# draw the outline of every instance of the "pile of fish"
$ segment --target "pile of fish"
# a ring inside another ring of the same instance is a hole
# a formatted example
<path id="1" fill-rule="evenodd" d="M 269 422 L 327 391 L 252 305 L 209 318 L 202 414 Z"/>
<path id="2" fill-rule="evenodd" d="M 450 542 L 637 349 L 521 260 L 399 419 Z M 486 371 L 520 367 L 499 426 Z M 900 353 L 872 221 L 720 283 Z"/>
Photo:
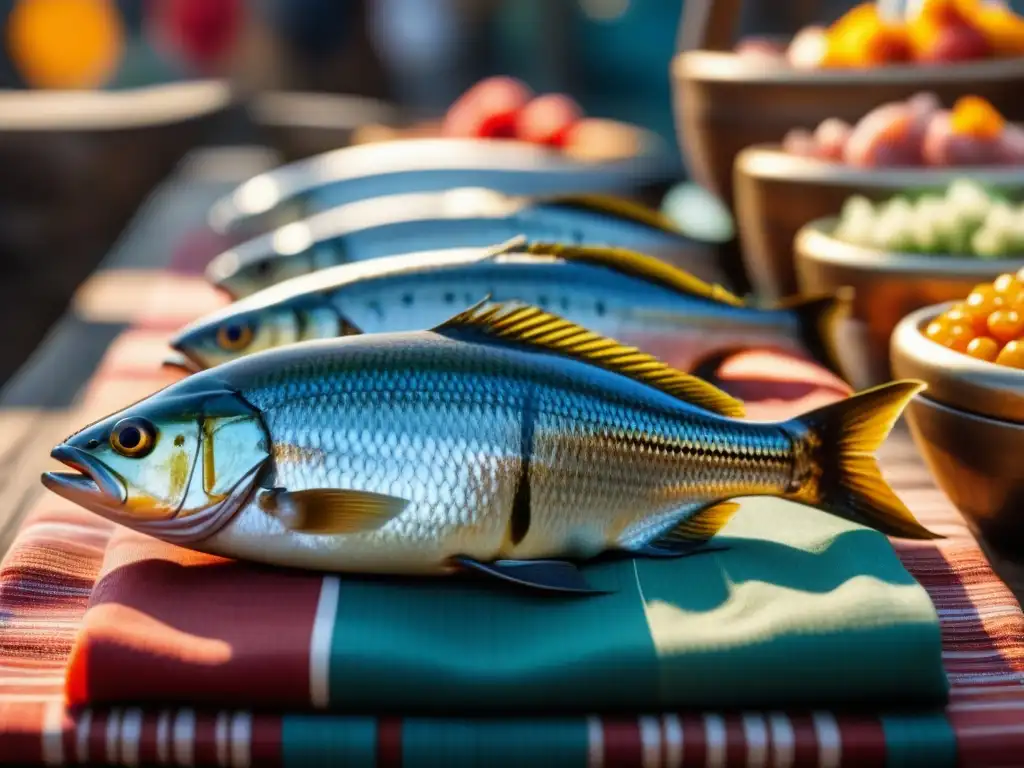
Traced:
<path id="1" fill-rule="evenodd" d="M 234 247 L 210 263 L 208 277 L 237 300 L 177 333 L 170 361 L 190 372 L 185 379 L 74 434 L 51 453 L 71 471 L 44 474 L 46 487 L 98 514 L 169 542 L 214 554 L 305 569 L 428 576 L 470 572 L 540 590 L 586 594 L 595 592 L 576 565 L 601 557 L 683 557 L 716 550 L 713 539 L 735 510 L 738 497 L 773 496 L 803 503 L 895 536 L 931 538 L 883 480 L 873 454 L 921 383 L 891 382 L 782 423 L 746 421 L 743 404 L 705 380 L 724 358 L 751 346 L 803 355 L 842 375 L 834 350 L 837 325 L 849 306 L 848 296 L 802 297 L 769 308 L 743 299 L 717 283 L 726 282 L 710 249 L 684 236 L 656 211 L 605 195 L 523 196 L 455 183 L 453 187 L 348 201 Z"/>

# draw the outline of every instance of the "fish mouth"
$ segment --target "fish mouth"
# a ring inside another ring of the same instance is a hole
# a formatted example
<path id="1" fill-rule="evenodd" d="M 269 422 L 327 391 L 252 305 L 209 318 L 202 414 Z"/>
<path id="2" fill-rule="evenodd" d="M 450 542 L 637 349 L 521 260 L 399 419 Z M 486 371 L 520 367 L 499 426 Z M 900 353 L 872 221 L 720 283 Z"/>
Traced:
<path id="1" fill-rule="evenodd" d="M 188 374 L 196 373 L 203 370 L 202 366 L 185 352 L 180 350 L 177 350 L 168 354 L 161 363 L 162 367 L 183 371 Z"/>
<path id="2" fill-rule="evenodd" d="M 70 472 L 47 472 L 42 474 L 41 479 L 43 485 L 52 492 L 89 510 L 102 514 L 108 514 L 119 511 L 127 500 L 127 490 L 123 482 L 113 473 L 102 464 L 80 449 L 67 445 L 59 445 L 51 451 L 51 458 L 56 459 L 74 471 Z"/>

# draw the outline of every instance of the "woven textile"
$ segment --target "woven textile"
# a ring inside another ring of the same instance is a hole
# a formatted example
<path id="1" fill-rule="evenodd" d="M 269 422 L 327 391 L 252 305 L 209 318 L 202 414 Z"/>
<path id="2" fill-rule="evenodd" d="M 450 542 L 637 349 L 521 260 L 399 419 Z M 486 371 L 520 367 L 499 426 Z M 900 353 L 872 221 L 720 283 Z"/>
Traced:
<path id="1" fill-rule="evenodd" d="M 0 567 L 0 763 L 234 766 L 316 765 L 488 766 L 547 765 L 596 766 L 870 766 L 1020 766 L 1024 743 L 1024 618 L 1011 593 L 995 576 L 954 510 L 932 485 L 904 430 L 898 429 L 883 448 L 882 461 L 891 482 L 924 524 L 949 537 L 937 543 L 895 543 L 901 562 L 931 596 L 941 623 L 943 664 L 950 687 L 950 701 L 943 711 L 883 711 L 857 714 L 821 711 L 663 712 L 570 717 L 412 718 L 208 709 L 166 705 L 66 709 L 64 697 L 69 655 L 82 627 L 85 612 L 105 562 L 133 536 L 48 494 L 42 498 Z M 165 331 L 139 329 L 123 336 L 96 375 L 75 426 L 149 393 L 171 379 L 152 367 L 164 352 Z M 763 359 L 748 362 L 729 386 L 740 395 L 761 394 L 752 416 L 765 418 L 779 410 L 774 397 L 800 400 L 799 408 L 831 396 L 813 382 L 752 380 L 751 370 L 766 364 Z M 272 688 L 281 678 L 299 682 L 315 703 L 324 636 L 311 628 L 268 626 L 268 633 L 278 638 L 300 631 L 308 633 L 308 655 L 265 665 L 264 684 Z M 314 616 L 330 603 L 330 576 L 311 590 L 298 590 L 287 598 L 307 602 Z M 214 662 L 226 649 L 213 644 L 200 650 Z M 121 621 L 146 622 L 145 610 L 120 617 Z M 272 581 L 285 592 L 287 579 L 275 574 Z M 87 660 L 75 658 L 74 670 Z"/>

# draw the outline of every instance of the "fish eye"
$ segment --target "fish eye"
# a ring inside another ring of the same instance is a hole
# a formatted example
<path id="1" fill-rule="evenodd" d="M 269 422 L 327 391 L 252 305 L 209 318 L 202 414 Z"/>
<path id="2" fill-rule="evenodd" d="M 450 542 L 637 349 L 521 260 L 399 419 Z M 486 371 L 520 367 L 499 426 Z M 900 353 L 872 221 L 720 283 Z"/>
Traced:
<path id="1" fill-rule="evenodd" d="M 266 277 L 271 273 L 272 269 L 270 262 L 266 261 L 261 261 L 256 264 L 255 269 L 256 274 L 261 277 Z"/>
<path id="2" fill-rule="evenodd" d="M 217 333 L 217 343 L 223 349 L 230 351 L 235 351 L 243 349 L 250 344 L 253 338 L 253 330 L 251 326 L 245 323 L 229 323 L 218 328 Z"/>
<path id="3" fill-rule="evenodd" d="M 115 423 L 110 436 L 110 446 L 120 455 L 131 458 L 140 458 L 148 454 L 152 449 L 155 443 L 156 433 L 155 427 L 146 420 L 139 418 L 127 418 Z"/>

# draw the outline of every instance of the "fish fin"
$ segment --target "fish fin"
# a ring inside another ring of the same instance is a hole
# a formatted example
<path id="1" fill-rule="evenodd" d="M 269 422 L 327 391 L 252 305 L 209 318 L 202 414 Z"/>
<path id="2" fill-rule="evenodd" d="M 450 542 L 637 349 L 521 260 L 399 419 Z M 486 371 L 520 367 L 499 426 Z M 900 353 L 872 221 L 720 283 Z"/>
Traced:
<path id="1" fill-rule="evenodd" d="M 402 512 L 409 502 L 400 498 L 362 491 L 341 489 L 313 489 L 300 491 L 277 490 L 273 496 L 272 503 L 274 514 L 292 530 L 310 534 L 350 534 L 378 529 Z"/>
<path id="2" fill-rule="evenodd" d="M 485 563 L 468 557 L 458 556 L 451 559 L 453 563 L 465 569 L 488 575 L 510 583 L 550 592 L 597 595 L 608 592 L 593 588 L 574 564 L 558 560 L 501 560 Z"/>
<path id="3" fill-rule="evenodd" d="M 797 319 L 800 340 L 813 359 L 843 380 L 848 382 L 848 377 L 839 358 L 836 345 L 838 336 L 837 329 L 840 322 L 848 317 L 851 310 L 853 291 L 845 288 L 832 295 L 809 297 L 793 297 L 779 303 L 776 308 L 793 312 Z"/>
<path id="4" fill-rule="evenodd" d="M 671 529 L 649 544 L 661 549 L 678 549 L 686 552 L 702 546 L 722 529 L 740 507 L 740 503 L 733 501 L 722 501 L 699 510 L 678 523 Z"/>
<path id="5" fill-rule="evenodd" d="M 669 234 L 682 236 L 682 232 L 667 216 L 656 210 L 627 199 L 609 195 L 589 194 L 580 194 L 576 195 L 566 195 L 537 199 L 536 207 L 552 207 L 573 209 L 602 214 L 647 226 Z"/>
<path id="6" fill-rule="evenodd" d="M 538 350 L 568 357 L 627 377 L 655 388 L 678 399 L 721 415 L 737 418 L 744 416 L 743 403 L 703 380 L 680 371 L 637 349 L 599 335 L 560 317 L 531 306 L 514 303 L 494 303 L 484 300 L 433 329 L 438 334 L 456 338 L 468 336 L 494 343 L 518 344 Z"/>
<path id="7" fill-rule="evenodd" d="M 578 246 L 555 243 L 533 242 L 522 249 L 525 253 L 554 257 L 569 262 L 585 263 L 613 270 L 685 295 L 730 306 L 741 307 L 746 306 L 744 301 L 720 285 L 706 283 L 697 277 L 653 256 L 622 248 L 593 246 Z"/>
<path id="8" fill-rule="evenodd" d="M 524 233 L 513 237 L 503 242 L 490 247 L 481 255 L 480 260 L 482 261 L 511 253 L 524 251 L 528 246 L 528 238 Z"/>
<path id="9" fill-rule="evenodd" d="M 345 317 L 341 317 L 339 321 L 339 330 L 338 335 L 343 337 L 347 336 L 364 335 L 364 331 Z"/>
<path id="10" fill-rule="evenodd" d="M 885 439 L 911 399 L 926 386 L 917 380 L 901 380 L 874 387 L 799 417 L 788 424 L 795 428 L 796 453 L 809 457 L 808 479 L 800 489 L 784 498 L 813 506 L 853 522 L 871 527 L 889 536 L 916 539 L 944 538 L 921 525 L 884 479 L 874 454 Z"/>
<path id="11" fill-rule="evenodd" d="M 631 554 L 648 558 L 661 559 L 678 558 L 726 551 L 730 548 L 726 546 L 709 546 L 699 542 L 690 542 L 684 546 L 674 543 L 669 547 L 659 546 L 655 543 L 649 544 L 640 549 L 632 550 Z"/>

